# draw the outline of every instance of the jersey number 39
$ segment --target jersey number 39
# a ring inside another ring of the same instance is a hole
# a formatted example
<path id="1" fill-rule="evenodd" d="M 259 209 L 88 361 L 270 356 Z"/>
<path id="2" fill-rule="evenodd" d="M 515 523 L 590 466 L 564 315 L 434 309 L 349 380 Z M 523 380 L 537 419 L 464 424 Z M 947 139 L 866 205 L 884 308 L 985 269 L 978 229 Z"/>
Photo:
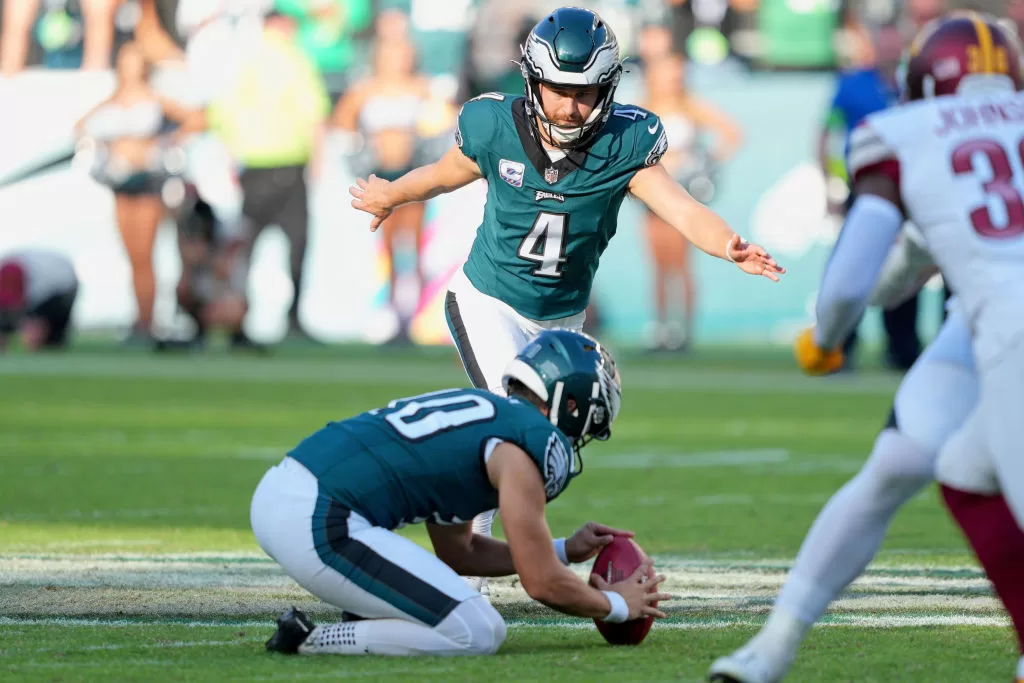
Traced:
<path id="1" fill-rule="evenodd" d="M 1001 227 L 997 226 L 989 207 L 984 205 L 973 209 L 969 215 L 972 226 L 979 235 L 990 238 L 1011 238 L 1024 234 L 1024 202 L 1015 182 L 1016 173 L 1006 150 L 1000 142 L 990 139 L 973 139 L 960 144 L 952 152 L 951 161 L 953 173 L 957 175 L 976 173 L 976 155 L 984 155 L 991 170 L 990 178 L 983 183 L 982 187 L 987 197 L 994 198 L 1005 207 L 1005 222 Z M 1024 140 L 1021 140 L 1016 151 L 1024 164 Z M 988 176 L 987 169 L 982 168 L 982 173 Z"/>
<path id="2" fill-rule="evenodd" d="M 568 214 L 539 212 L 529 232 L 523 240 L 518 250 L 519 257 L 538 264 L 532 273 L 537 276 L 551 278 L 561 278 L 563 274 L 563 266 L 566 261 L 566 244 L 569 218 Z"/>

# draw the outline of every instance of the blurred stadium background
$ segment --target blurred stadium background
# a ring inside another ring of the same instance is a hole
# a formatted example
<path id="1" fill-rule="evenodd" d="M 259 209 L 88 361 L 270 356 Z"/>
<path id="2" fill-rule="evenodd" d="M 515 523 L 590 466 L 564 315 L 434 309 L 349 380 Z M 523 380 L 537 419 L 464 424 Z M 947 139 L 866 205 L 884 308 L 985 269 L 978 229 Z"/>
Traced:
<path id="1" fill-rule="evenodd" d="M 129 251 L 121 237 L 111 183 L 97 182 L 95 145 L 74 125 L 116 87 L 113 66 L 120 47 L 134 40 L 150 64 L 153 91 L 185 108 L 221 107 L 245 63 L 245 45 L 273 24 L 314 64 L 330 101 L 306 169 L 309 218 L 305 253 L 291 269 L 293 237 L 275 225 L 243 233 L 255 243 L 245 285 L 250 303 L 243 328 L 255 340 L 274 344 L 292 331 L 321 342 L 386 342 L 406 331 L 416 344 L 449 344 L 440 306 L 448 277 L 466 255 L 481 211 L 483 192 L 475 185 L 427 204 L 418 247 L 412 230 L 370 234 L 367 219 L 349 207 L 347 189 L 353 178 L 379 166 L 374 136 L 390 134 L 386 124 L 397 114 L 414 150 L 410 163 L 430 161 L 449 143 L 455 114 L 464 100 L 488 90 L 522 91 L 515 60 L 521 35 L 555 1 L 499 0 L 0 0 L 0 256 L 27 246 L 64 252 L 74 264 L 80 283 L 72 318 L 77 340 L 125 335 L 140 318 Z M 943 9 L 943 0 L 593 0 L 617 34 L 630 63 L 617 98 L 621 102 L 647 101 L 645 68 L 659 49 L 684 56 L 686 89 L 737 124 L 743 139 L 724 164 L 693 153 L 693 173 L 706 175 L 714 191 L 708 201 L 742 234 L 765 245 L 791 272 L 779 286 L 737 276 L 729 266 L 694 254 L 695 320 L 688 338 L 697 345 L 786 343 L 810 317 L 818 278 L 841 221 L 845 124 L 831 106 L 844 70 L 865 70 L 892 52 L 891 33 L 904 43 L 920 24 Z M 185 161 L 166 150 L 173 125 L 153 144 L 167 151 L 154 174 L 163 185 L 163 208 L 152 254 L 156 291 L 151 331 L 155 338 L 188 338 L 191 327 L 176 304 L 175 287 L 183 268 L 176 237 L 195 176 L 215 177 L 198 190 L 226 222 L 243 208 L 238 176 L 242 160 L 229 156 L 238 121 L 258 118 L 272 131 L 271 117 L 227 116 L 204 133 L 174 139 L 173 150 L 185 152 Z M 658 342 L 650 238 L 638 205 L 627 202 L 598 276 L 591 329 L 619 346 L 651 346 Z M 415 49 L 416 93 L 412 99 L 345 98 L 368 83 L 380 85 L 406 41 Z M 935 281 L 919 302 L 916 323 L 922 340 L 929 339 L 942 315 L 941 286 Z M 990 0 L 970 5 L 1024 20 L 1024 2 Z M 873 310 L 861 328 L 869 345 L 882 338 L 880 316 Z M 221 56 L 203 65 L 201 32 L 216 36 Z M 693 151 L 715 150 L 713 136 L 702 136 Z M 412 106 L 418 113 L 411 121 L 398 110 Z M 293 278 L 302 283 L 295 310 Z M 375 44 L 390 56 L 374 61 Z M 682 312 L 670 323 L 682 328 Z M 121 232 L 148 229 L 121 225 Z"/>

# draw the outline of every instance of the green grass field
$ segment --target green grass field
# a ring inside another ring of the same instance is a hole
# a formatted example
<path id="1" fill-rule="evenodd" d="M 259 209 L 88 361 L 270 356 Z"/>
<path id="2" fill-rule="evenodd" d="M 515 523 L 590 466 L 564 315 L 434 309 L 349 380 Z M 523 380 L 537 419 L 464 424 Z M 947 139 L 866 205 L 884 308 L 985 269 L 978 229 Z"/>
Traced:
<path id="1" fill-rule="evenodd" d="M 812 518 L 834 490 L 858 469 L 888 411 L 899 378 L 875 372 L 823 380 L 799 377 L 786 355 L 717 352 L 685 358 L 623 357 L 624 405 L 612 439 L 586 448 L 584 474 L 549 509 L 554 532 L 567 533 L 589 519 L 631 528 L 668 577 L 670 619 L 658 624 L 640 649 L 610 648 L 589 622 L 568 619 L 528 601 L 512 580 L 497 583 L 494 602 L 510 624 L 508 641 L 495 659 L 285 658 L 262 651 L 274 617 L 293 602 L 328 620 L 333 611 L 304 593 L 258 550 L 248 527 L 249 498 L 263 472 L 300 439 L 323 424 L 398 397 L 466 383 L 450 350 L 285 349 L 268 359 L 226 356 L 160 358 L 137 352 L 93 350 L 65 356 L 0 358 L 0 681 L 318 680 L 338 679 L 436 681 L 701 680 L 711 660 L 743 642 L 760 624 Z M 900 513 L 877 562 L 814 630 L 791 676 L 792 681 L 1009 681 L 1017 657 L 1006 618 L 931 488 Z M 423 528 L 412 528 L 409 537 L 426 543 Z"/>

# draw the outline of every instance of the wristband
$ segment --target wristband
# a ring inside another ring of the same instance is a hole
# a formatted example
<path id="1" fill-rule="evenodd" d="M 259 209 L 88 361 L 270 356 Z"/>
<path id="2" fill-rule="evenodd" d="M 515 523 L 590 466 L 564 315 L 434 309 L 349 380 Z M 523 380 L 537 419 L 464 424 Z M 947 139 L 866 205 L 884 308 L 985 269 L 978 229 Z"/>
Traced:
<path id="1" fill-rule="evenodd" d="M 611 623 L 620 623 L 624 622 L 628 619 L 629 613 L 628 605 L 622 595 L 613 591 L 602 591 L 609 601 L 611 605 L 610 613 L 602 620 Z"/>
<path id="2" fill-rule="evenodd" d="M 726 258 L 731 262 L 736 263 L 736 262 L 731 253 L 731 247 L 732 237 L 727 241 L 725 252 Z M 741 241 L 742 244 L 742 238 Z"/>
<path id="3" fill-rule="evenodd" d="M 555 552 L 562 564 L 567 566 L 571 564 L 566 553 L 566 537 L 555 538 L 553 543 Z"/>

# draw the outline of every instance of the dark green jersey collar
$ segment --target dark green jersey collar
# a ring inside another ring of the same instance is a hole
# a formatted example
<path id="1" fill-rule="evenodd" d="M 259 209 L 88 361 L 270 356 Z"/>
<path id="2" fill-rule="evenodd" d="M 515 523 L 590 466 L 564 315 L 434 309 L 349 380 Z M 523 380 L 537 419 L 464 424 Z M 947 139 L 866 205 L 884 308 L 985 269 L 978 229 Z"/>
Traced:
<path id="1" fill-rule="evenodd" d="M 586 149 L 577 149 L 568 152 L 566 156 L 553 163 L 538 137 L 535 126 L 531 124 L 526 108 L 526 97 L 519 97 L 512 104 L 512 112 L 515 125 L 520 141 L 528 158 L 532 165 L 548 184 L 554 184 L 571 173 L 582 165 L 586 155 Z"/>

